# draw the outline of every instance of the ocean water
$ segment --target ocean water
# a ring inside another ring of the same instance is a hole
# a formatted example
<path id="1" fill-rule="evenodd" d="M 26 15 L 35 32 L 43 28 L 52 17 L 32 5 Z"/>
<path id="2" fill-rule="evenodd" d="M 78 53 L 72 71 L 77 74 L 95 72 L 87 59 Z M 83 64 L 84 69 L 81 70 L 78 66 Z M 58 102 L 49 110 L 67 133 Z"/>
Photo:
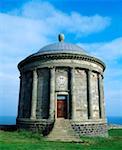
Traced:
<path id="1" fill-rule="evenodd" d="M 107 120 L 108 124 L 117 124 L 122 125 L 122 117 L 118 117 L 111 116 L 107 117 Z"/>
<path id="2" fill-rule="evenodd" d="M 4 124 L 5 125 L 16 124 L 16 116 L 0 116 L 0 124 L 3 125 Z M 116 117 L 111 116 L 107 117 L 107 120 L 108 124 L 117 124 L 122 125 L 122 117 Z"/>
<path id="3" fill-rule="evenodd" d="M 9 125 L 16 124 L 16 116 L 0 116 L 0 124 Z"/>

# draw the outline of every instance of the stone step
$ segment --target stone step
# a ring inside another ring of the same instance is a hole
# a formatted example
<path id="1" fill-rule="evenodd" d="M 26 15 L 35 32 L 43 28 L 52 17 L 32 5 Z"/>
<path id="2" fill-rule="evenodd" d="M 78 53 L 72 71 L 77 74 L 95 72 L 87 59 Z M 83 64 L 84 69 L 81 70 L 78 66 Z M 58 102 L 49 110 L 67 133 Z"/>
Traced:
<path id="1" fill-rule="evenodd" d="M 48 141 L 61 141 L 74 142 L 81 142 L 81 139 L 76 138 L 72 137 L 74 138 L 70 137 L 67 138 L 65 137 L 56 138 L 58 137 L 53 137 L 51 138 L 47 138 Z"/>
<path id="2" fill-rule="evenodd" d="M 56 139 L 65 138 L 73 138 L 74 139 L 76 137 L 72 136 L 66 136 L 60 135 L 60 137 L 58 136 L 50 136 L 50 138 L 58 138 Z"/>
<path id="3" fill-rule="evenodd" d="M 54 126 L 52 130 L 47 137 L 47 139 L 53 141 L 53 140 L 56 141 L 54 140 L 67 141 L 80 141 L 80 139 L 79 135 L 76 134 L 72 128 L 72 127 L 69 120 L 63 119 L 59 119 L 55 121 Z"/>
<path id="4" fill-rule="evenodd" d="M 61 131 L 57 130 L 54 130 L 53 133 L 57 133 L 60 134 L 61 133 L 62 134 L 69 133 L 73 135 L 76 135 L 74 132 L 65 130 L 59 130 Z"/>
<path id="5" fill-rule="evenodd" d="M 58 136 L 56 137 L 61 136 L 67 136 L 67 134 L 71 136 L 76 136 L 74 134 L 62 133 L 53 133 L 52 135 L 54 136 Z M 51 136 L 51 135 L 52 134 L 48 135 L 48 137 Z"/>
<path id="6" fill-rule="evenodd" d="M 67 137 L 69 138 L 62 137 L 60 138 L 49 138 L 51 139 L 48 138 L 49 141 L 56 141 L 54 140 L 63 141 L 82 141 L 75 138 L 73 138 Z"/>

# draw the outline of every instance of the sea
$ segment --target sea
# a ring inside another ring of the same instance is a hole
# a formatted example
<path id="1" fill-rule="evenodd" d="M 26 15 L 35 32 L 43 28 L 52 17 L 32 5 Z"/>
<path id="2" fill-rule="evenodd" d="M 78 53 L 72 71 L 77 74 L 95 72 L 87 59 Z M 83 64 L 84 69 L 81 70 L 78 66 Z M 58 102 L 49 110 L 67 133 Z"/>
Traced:
<path id="1" fill-rule="evenodd" d="M 16 124 L 16 116 L 0 116 L 0 125 L 12 125 Z M 117 117 L 113 116 L 108 116 L 107 119 L 108 124 L 115 124 L 122 125 L 122 117 L 119 117 L 115 116 Z"/>

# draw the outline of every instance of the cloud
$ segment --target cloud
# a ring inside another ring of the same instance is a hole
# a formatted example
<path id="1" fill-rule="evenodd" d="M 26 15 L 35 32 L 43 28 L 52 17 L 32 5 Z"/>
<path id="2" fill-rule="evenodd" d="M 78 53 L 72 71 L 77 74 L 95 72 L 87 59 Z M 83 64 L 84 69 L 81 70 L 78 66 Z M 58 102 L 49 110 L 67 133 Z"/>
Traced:
<path id="1" fill-rule="evenodd" d="M 114 61 L 120 58 L 122 58 L 122 37 L 118 37 L 120 38 L 117 38 L 111 41 L 102 43 L 91 43 L 93 44 L 85 43 L 79 43 L 80 46 L 89 51 L 94 55 L 99 57 L 105 60 L 106 61 Z"/>
<path id="2" fill-rule="evenodd" d="M 13 11 L 7 13 L 10 14 L 20 16 L 22 17 L 36 20 L 41 21 L 40 24 L 44 26 L 43 30 L 45 33 L 45 31 L 49 33 L 47 34 L 52 34 L 52 32 L 56 33 L 60 31 L 75 33 L 83 35 L 89 34 L 102 31 L 103 30 L 110 25 L 111 21 L 112 20 L 108 17 L 104 17 L 97 14 L 93 16 L 84 16 L 76 12 L 65 13 L 61 11 L 56 8 L 50 3 L 42 1 L 41 2 L 37 1 L 31 1 L 22 6 L 22 8 L 13 10 Z M 40 27 L 42 30 L 41 26 Z M 75 22 L 75 26 L 74 24 Z M 51 32 L 48 32 L 49 31 Z"/>
<path id="3" fill-rule="evenodd" d="M 0 65 L 1 71 L 0 78 L 0 82 L 2 85 L 0 90 L 2 95 L 0 95 L 1 99 L 0 103 L 2 108 L 5 105 L 9 107 L 10 104 L 11 108 L 10 111 L 8 108 L 8 115 L 15 114 L 14 108 L 17 108 L 18 95 L 19 89 L 19 73 L 17 69 L 17 65 L 19 61 L 23 59 L 27 56 L 35 52 L 44 45 L 49 43 L 55 40 L 58 33 L 62 32 L 75 35 L 86 36 L 95 33 L 100 32 L 110 26 L 111 22 L 111 18 L 97 14 L 90 16 L 84 16 L 79 13 L 74 11 L 67 13 L 60 10 L 54 7 L 51 3 L 43 1 L 35 1 L 37 0 L 25 3 L 21 8 L 14 9 L 6 13 L 0 13 Z M 121 38 L 119 39 L 113 40 L 113 42 L 87 44 L 87 43 L 83 44 L 88 50 L 95 53 L 96 55 L 104 57 L 105 49 L 111 49 L 112 45 L 118 46 L 117 51 L 121 45 Z M 113 52 L 113 56 L 118 57 L 118 52 Z M 5 94 L 8 90 L 7 95 Z M 104 48 L 104 51 L 101 49 Z M 109 56 L 105 56 L 106 58 Z"/>
<path id="4" fill-rule="evenodd" d="M 103 42 L 97 43 L 78 43 L 81 47 L 87 50 L 90 54 L 99 58 L 104 61 L 107 67 L 105 71 L 105 90 L 105 94 L 107 109 L 107 114 L 110 115 L 122 116 L 122 114 L 120 111 L 122 107 L 122 101 L 121 103 L 122 93 L 122 84 L 121 86 L 122 80 L 122 37 L 120 37 L 115 39 L 114 39 L 111 41 L 106 42 L 102 43 Z"/>
<path id="5" fill-rule="evenodd" d="M 82 47 L 82 48 L 87 50 L 91 55 L 96 57 L 99 58 L 104 61 L 107 67 L 106 74 L 107 79 L 110 80 L 108 79 L 114 79 L 113 82 L 119 79 L 120 81 L 122 74 L 122 62 L 121 64 L 122 60 L 122 37 L 121 37 L 114 39 L 111 41 L 106 42 L 102 43 L 103 42 L 97 43 L 78 43 L 78 45 Z M 106 83 L 109 83 L 109 81 L 108 82 Z M 111 82 L 111 80 L 110 81 Z"/>
<path id="6" fill-rule="evenodd" d="M 1 48 L 0 54 L 2 57 L 2 59 L 6 59 L 7 56 L 15 58 L 15 57 L 19 59 L 19 57 L 23 58 L 31 53 L 36 52 L 33 50 L 35 50 L 48 43 L 52 42 L 53 39 L 55 39 L 56 35 L 61 32 L 71 33 L 75 34 L 76 37 L 78 35 L 77 34 L 81 36 L 91 34 L 97 32 L 99 32 L 103 30 L 110 25 L 110 18 L 108 17 L 104 17 L 97 14 L 93 16 L 84 16 L 76 12 L 65 13 L 57 9 L 51 4 L 47 2 L 41 1 L 32 1 L 25 3 L 20 9 L 14 9 L 10 12 L 4 13 L 0 13 L 0 46 L 0 50 Z"/>
<path id="7" fill-rule="evenodd" d="M 0 13 L 0 58 L 2 63 L 7 64 L 13 63 L 14 65 L 14 69 L 16 69 L 16 66 L 19 61 L 38 50 L 43 45 L 47 44 L 53 41 L 54 40 L 58 33 L 63 32 L 74 33 L 84 35 L 90 34 L 96 32 L 101 31 L 110 25 L 110 18 L 101 16 L 100 15 L 88 16 L 83 16 L 77 12 L 65 13 L 57 9 L 51 4 L 47 2 L 41 1 L 32 1 L 24 4 L 21 8 L 17 9 L 14 9 L 10 12 L 4 13 Z"/>

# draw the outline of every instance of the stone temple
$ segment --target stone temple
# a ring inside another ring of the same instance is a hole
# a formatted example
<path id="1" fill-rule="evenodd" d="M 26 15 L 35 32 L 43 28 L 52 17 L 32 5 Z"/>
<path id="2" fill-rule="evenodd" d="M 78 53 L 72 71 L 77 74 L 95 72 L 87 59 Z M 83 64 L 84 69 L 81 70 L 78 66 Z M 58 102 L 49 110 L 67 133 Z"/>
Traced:
<path id="1" fill-rule="evenodd" d="M 59 36 L 59 42 L 45 46 L 35 53 L 26 58 L 19 63 L 18 66 L 20 73 L 20 89 L 18 111 L 18 115 L 16 120 L 18 128 L 30 130 L 38 132 L 50 139 L 55 139 L 53 140 L 62 139 L 72 139 L 73 137 L 85 135 L 88 136 L 103 136 L 107 135 L 107 126 L 105 114 L 104 88 L 103 83 L 103 73 L 105 69 L 105 64 L 100 60 L 90 55 L 84 50 L 80 47 L 76 45 L 69 43 L 64 42 L 64 37 L 61 33 Z"/>

